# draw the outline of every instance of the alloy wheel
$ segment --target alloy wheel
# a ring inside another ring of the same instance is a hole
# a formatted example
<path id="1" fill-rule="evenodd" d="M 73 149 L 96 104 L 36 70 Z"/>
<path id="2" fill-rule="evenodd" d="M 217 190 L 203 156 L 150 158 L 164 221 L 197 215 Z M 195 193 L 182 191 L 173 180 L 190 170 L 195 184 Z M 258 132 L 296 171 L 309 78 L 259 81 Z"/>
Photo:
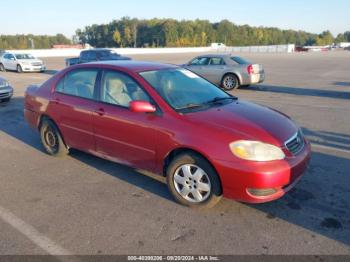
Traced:
<path id="1" fill-rule="evenodd" d="M 211 185 L 209 177 L 204 170 L 197 166 L 192 164 L 186 164 L 181 166 L 176 170 L 173 178 L 174 180 L 174 184 L 176 191 L 180 194 L 182 198 L 194 203 L 200 203 L 206 200 L 210 196 L 211 190 Z"/>

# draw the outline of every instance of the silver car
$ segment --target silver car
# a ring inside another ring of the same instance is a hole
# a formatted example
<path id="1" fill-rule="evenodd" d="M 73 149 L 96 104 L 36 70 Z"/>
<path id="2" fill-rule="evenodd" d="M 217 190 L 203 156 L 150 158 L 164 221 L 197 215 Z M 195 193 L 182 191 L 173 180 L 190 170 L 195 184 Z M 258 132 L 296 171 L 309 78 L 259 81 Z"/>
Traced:
<path id="1" fill-rule="evenodd" d="M 1 77 L 0 78 L 0 102 L 6 102 L 10 101 L 11 98 L 13 94 L 13 88 L 12 88 L 7 80 Z"/>
<path id="2" fill-rule="evenodd" d="M 263 82 L 265 79 L 265 75 L 264 70 L 262 65 L 256 64 L 251 63 L 240 57 L 236 56 L 226 55 L 211 54 L 209 55 L 205 55 L 199 56 L 195 58 L 188 63 L 184 65 L 184 67 L 205 78 L 216 85 L 220 86 L 226 90 L 236 89 L 241 86 L 246 86 Z"/>
<path id="3" fill-rule="evenodd" d="M 5 52 L 0 59 L 0 71 L 13 70 L 19 72 L 17 73 L 28 72 L 44 72 L 46 69 L 44 62 L 41 60 L 36 58 L 30 54 L 24 53 L 20 54 L 16 53 Z"/>

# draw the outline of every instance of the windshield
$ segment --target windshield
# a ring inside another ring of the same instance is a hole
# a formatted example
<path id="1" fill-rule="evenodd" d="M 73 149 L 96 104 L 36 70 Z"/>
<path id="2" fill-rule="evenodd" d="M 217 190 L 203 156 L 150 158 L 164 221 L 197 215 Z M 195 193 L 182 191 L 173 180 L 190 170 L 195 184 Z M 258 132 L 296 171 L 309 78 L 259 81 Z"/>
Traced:
<path id="1" fill-rule="evenodd" d="M 188 70 L 184 69 L 166 69 L 162 70 L 141 72 L 140 74 L 162 97 L 171 107 L 180 112 L 184 112 L 195 109 L 203 109 L 214 106 L 215 102 L 233 99 L 236 99 L 229 95 L 211 83 Z"/>
<path id="2" fill-rule="evenodd" d="M 16 59 L 35 59 L 32 55 L 28 54 L 17 54 L 15 55 Z"/>
<path id="3" fill-rule="evenodd" d="M 252 64 L 250 62 L 240 57 L 231 57 L 231 59 L 235 62 L 239 64 Z"/>

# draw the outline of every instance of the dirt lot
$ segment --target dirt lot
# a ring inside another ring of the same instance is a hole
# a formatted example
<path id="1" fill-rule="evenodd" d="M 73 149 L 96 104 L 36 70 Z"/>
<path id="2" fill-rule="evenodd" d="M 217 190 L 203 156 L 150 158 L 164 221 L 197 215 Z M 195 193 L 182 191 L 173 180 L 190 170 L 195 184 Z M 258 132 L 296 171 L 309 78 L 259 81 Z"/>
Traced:
<path id="1" fill-rule="evenodd" d="M 141 174 L 129 168 L 75 151 L 67 158 L 59 159 L 48 156 L 43 152 L 37 131 L 29 129 L 23 118 L 23 94 L 27 85 L 42 82 L 64 66 L 64 58 L 44 58 L 49 70 L 44 74 L 19 74 L 12 72 L 0 73 L 15 87 L 15 97 L 8 105 L 0 105 L 0 254 L 199 254 L 350 254 L 350 62 L 350 52 L 331 52 L 325 53 L 290 54 L 257 54 L 244 56 L 253 61 L 261 63 L 265 66 L 267 78 L 264 84 L 234 91 L 236 96 L 278 109 L 290 115 L 303 129 L 313 146 L 312 160 L 306 175 L 293 191 L 278 201 L 260 205 L 248 205 L 225 199 L 215 208 L 205 211 L 192 210 L 178 205 L 172 200 L 162 179 L 149 174 Z M 135 59 L 152 60 L 174 63 L 184 63 L 195 54 L 172 55 L 158 55 L 134 56 Z"/>

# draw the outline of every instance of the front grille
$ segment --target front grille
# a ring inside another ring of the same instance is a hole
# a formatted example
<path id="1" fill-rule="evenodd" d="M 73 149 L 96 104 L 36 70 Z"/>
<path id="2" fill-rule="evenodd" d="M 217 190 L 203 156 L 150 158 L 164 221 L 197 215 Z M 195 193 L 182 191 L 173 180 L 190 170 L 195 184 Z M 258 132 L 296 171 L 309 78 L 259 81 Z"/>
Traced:
<path id="1" fill-rule="evenodd" d="M 32 63 L 32 66 L 41 66 L 43 64 L 39 63 Z"/>
<path id="2" fill-rule="evenodd" d="M 298 154 L 304 147 L 305 143 L 304 144 L 304 139 L 302 135 L 301 131 L 298 131 L 293 137 L 286 141 L 285 145 L 288 150 L 294 155 Z"/>
<path id="3" fill-rule="evenodd" d="M 0 99 L 3 98 L 8 98 L 10 95 L 10 93 L 0 93 Z"/>

